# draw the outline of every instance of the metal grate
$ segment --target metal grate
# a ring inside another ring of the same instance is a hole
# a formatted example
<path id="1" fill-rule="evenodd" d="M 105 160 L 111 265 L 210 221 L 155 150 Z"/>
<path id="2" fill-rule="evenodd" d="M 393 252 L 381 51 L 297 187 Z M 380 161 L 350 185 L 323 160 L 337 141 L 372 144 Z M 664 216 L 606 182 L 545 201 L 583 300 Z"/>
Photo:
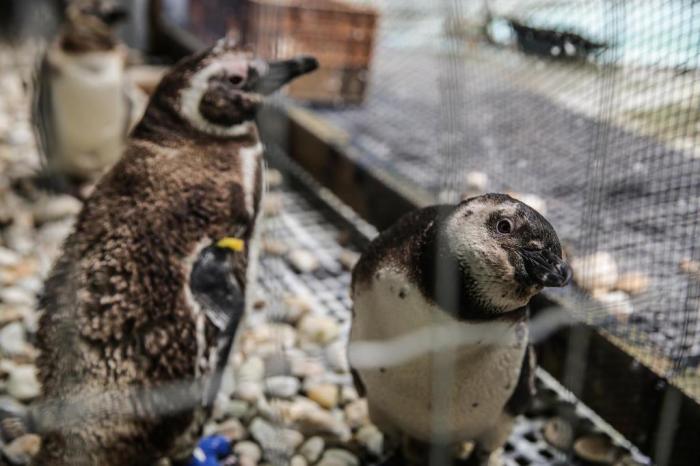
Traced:
<path id="1" fill-rule="evenodd" d="M 344 207 L 339 204 L 330 205 L 320 202 L 318 194 L 286 184 L 272 191 L 272 196 L 281 203 L 276 214 L 266 217 L 263 222 L 262 241 L 278 241 L 292 250 L 298 247 L 313 253 L 320 265 L 314 272 L 300 272 L 293 267 L 285 255 L 263 254 L 260 260 L 261 267 L 258 294 L 259 299 L 265 299 L 267 306 L 247 321 L 249 329 L 266 322 L 278 322 L 284 319 L 284 298 L 291 294 L 310 298 L 311 313 L 333 317 L 340 324 L 342 347 L 346 344 L 349 331 L 351 302 L 348 293 L 350 282 L 350 270 L 338 259 L 345 251 L 361 251 L 362 244 L 356 240 L 348 240 L 350 230 L 367 230 L 366 226 L 354 226 L 338 219 L 337 209 Z M 505 466 L 539 465 L 584 465 L 570 450 L 562 451 L 547 443 L 543 435 L 544 426 L 555 416 L 568 413 L 568 420 L 577 426 L 577 436 L 600 433 L 613 439 L 613 443 L 638 464 L 650 464 L 648 460 L 566 391 L 553 378 L 538 370 L 538 398 L 526 415 L 519 417 L 504 452 Z M 276 450 L 267 452 L 266 459 L 276 464 L 287 464 L 292 454 Z M 310 360 L 326 363 L 321 348 L 305 348 L 305 356 Z M 349 386 L 352 382 L 348 372 L 336 372 L 335 381 Z M 298 175 L 299 171 L 287 160 L 284 164 Z M 350 441 L 338 446 L 349 446 L 354 442 Z M 280 343 L 279 351 L 282 355 L 285 351 Z M 272 160 L 282 161 L 277 154 Z M 278 427 L 284 427 L 284 422 L 280 421 Z M 307 178 L 302 185 L 309 186 Z"/>

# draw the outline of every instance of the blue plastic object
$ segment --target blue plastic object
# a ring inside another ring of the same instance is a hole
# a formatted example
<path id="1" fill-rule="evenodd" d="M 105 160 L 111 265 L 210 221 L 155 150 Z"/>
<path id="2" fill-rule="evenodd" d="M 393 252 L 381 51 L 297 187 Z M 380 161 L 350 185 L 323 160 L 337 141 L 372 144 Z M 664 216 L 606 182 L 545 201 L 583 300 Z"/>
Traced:
<path id="1" fill-rule="evenodd" d="M 232 451 L 230 443 L 226 437 L 219 435 L 215 435 L 202 438 L 194 452 L 188 466 L 220 466 L 218 459 L 229 455 Z"/>

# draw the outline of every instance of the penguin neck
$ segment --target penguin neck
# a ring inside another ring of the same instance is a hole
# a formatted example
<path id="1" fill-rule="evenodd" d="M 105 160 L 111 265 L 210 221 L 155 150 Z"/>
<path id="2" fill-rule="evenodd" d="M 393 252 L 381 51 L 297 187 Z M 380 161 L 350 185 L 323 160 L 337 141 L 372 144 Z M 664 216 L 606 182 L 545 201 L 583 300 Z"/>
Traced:
<path id="1" fill-rule="evenodd" d="M 433 303 L 440 309 L 460 321 L 473 322 L 479 322 L 499 320 L 518 321 L 528 317 L 528 307 L 524 306 L 512 309 L 503 309 L 493 304 L 486 298 L 481 296 L 476 282 L 467 266 L 459 262 L 448 248 L 444 241 L 439 240 L 439 219 L 423 233 L 422 246 L 413 269 L 419 271 L 417 278 L 419 286 L 426 299 Z"/>
<path id="2" fill-rule="evenodd" d="M 199 145 L 219 144 L 228 142 L 245 145 L 254 145 L 260 142 L 257 126 L 254 120 L 245 121 L 246 131 L 239 134 L 225 136 L 206 133 L 193 127 L 180 115 L 166 106 L 150 104 L 141 120 L 131 133 L 134 138 L 146 140 L 170 147 L 178 147 L 185 143 Z"/>

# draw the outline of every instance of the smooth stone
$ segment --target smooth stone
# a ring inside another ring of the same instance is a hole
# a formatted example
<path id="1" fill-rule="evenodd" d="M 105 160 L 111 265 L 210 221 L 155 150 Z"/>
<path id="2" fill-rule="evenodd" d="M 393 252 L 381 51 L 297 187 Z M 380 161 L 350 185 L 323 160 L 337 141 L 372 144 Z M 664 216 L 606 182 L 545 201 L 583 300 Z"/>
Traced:
<path id="1" fill-rule="evenodd" d="M 295 455 L 290 461 L 289 465 L 292 466 L 308 466 L 308 463 L 304 456 L 299 455 Z"/>
<path id="2" fill-rule="evenodd" d="M 265 372 L 265 366 L 262 358 L 256 356 L 252 356 L 247 358 L 238 369 L 237 374 L 237 380 L 239 383 L 250 382 L 259 382 L 264 378 Z"/>
<path id="3" fill-rule="evenodd" d="M 548 443 L 558 449 L 564 451 L 568 451 L 574 443 L 574 430 L 572 425 L 566 420 L 560 417 L 556 417 L 548 420 L 543 429 L 543 436 Z"/>
<path id="4" fill-rule="evenodd" d="M 0 247 L 0 267 L 13 267 L 17 265 L 21 260 L 21 255 L 10 249 L 4 247 Z"/>
<path id="5" fill-rule="evenodd" d="M 618 270 L 616 262 L 611 254 L 607 252 L 599 252 L 586 256 L 574 258 L 571 262 L 571 266 L 573 270 L 574 281 L 582 288 L 589 291 L 600 290 L 610 290 L 614 288 L 618 280 L 619 276 Z"/>
<path id="6" fill-rule="evenodd" d="M 282 241 L 277 240 L 268 238 L 262 241 L 262 250 L 264 254 L 275 256 L 280 256 L 286 254 L 288 250 L 288 246 Z"/>
<path id="7" fill-rule="evenodd" d="M 242 382 L 235 388 L 235 396 L 247 402 L 254 403 L 262 397 L 263 397 L 263 390 L 261 382 Z"/>
<path id="8" fill-rule="evenodd" d="M 597 464 L 612 464 L 621 456 L 621 449 L 613 444 L 611 440 L 606 435 L 600 434 L 592 434 L 579 438 L 574 444 L 574 452 L 580 458 L 586 461 Z"/>
<path id="9" fill-rule="evenodd" d="M 324 408 L 329 409 L 335 408 L 338 403 L 338 387 L 333 384 L 327 384 L 324 383 L 320 384 L 314 385 L 306 389 L 308 398 L 314 401 Z"/>
<path id="10" fill-rule="evenodd" d="M 21 401 L 26 401 L 36 398 L 40 393 L 40 385 L 37 378 L 36 368 L 32 365 L 18 365 L 10 371 L 6 389 L 10 395 Z"/>
<path id="11" fill-rule="evenodd" d="M 229 401 L 226 411 L 227 415 L 234 418 L 241 419 L 248 417 L 254 411 L 250 404 L 243 400 L 234 399 Z"/>
<path id="12" fill-rule="evenodd" d="M 35 434 L 25 434 L 15 439 L 2 449 L 3 454 L 9 459 L 12 464 L 17 465 L 24 465 L 29 464 L 34 456 L 36 456 L 39 451 L 41 444 L 41 438 Z"/>
<path id="13" fill-rule="evenodd" d="M 219 424 L 214 425 L 212 433 L 221 435 L 234 442 L 244 439 L 247 435 L 246 427 L 237 419 L 231 418 Z"/>
<path id="14" fill-rule="evenodd" d="M 305 315 L 312 311 L 312 302 L 308 297 L 300 295 L 291 295 L 284 298 L 283 303 L 285 311 L 285 321 L 290 323 L 295 324 Z"/>
<path id="15" fill-rule="evenodd" d="M 343 385 L 341 388 L 340 403 L 344 405 L 352 402 L 359 399 L 359 395 L 355 387 L 351 385 Z"/>
<path id="16" fill-rule="evenodd" d="M 272 396 L 280 398 L 290 398 L 297 394 L 300 388 L 300 381 L 295 377 L 281 375 L 283 376 L 276 376 L 270 377 L 265 380 L 265 387 L 266 393 Z"/>
<path id="17" fill-rule="evenodd" d="M 357 252 L 348 249 L 344 249 L 340 254 L 338 258 L 339 261 L 344 268 L 349 271 L 352 270 L 360 258 L 360 254 Z"/>
<path id="18" fill-rule="evenodd" d="M 82 203 L 77 199 L 68 195 L 59 195 L 50 197 L 42 198 L 34 204 L 33 212 L 34 220 L 38 223 L 45 223 L 63 219 L 63 218 L 76 216 L 82 208 Z"/>
<path id="19" fill-rule="evenodd" d="M 25 336 L 26 333 L 23 324 L 20 322 L 14 322 L 6 325 L 0 329 L 0 349 L 4 353 L 10 355 L 23 354 L 26 350 L 27 342 Z"/>
<path id="20" fill-rule="evenodd" d="M 265 173 L 265 182 L 269 188 L 277 188 L 282 184 L 283 180 L 283 175 L 278 169 L 268 168 Z"/>
<path id="21" fill-rule="evenodd" d="M 541 214 L 545 215 L 547 211 L 547 205 L 545 200 L 541 197 L 535 194 L 527 193 L 509 192 L 508 194 L 512 197 L 527 205 Z"/>
<path id="22" fill-rule="evenodd" d="M 307 315 L 300 320 L 298 327 L 299 333 L 304 338 L 312 342 L 324 345 L 329 343 L 340 335 L 340 328 L 335 319 L 327 316 L 323 316 Z"/>
<path id="23" fill-rule="evenodd" d="M 21 403 L 14 398 L 9 396 L 0 396 L 0 412 L 12 417 L 23 418 L 27 415 L 28 410 L 27 406 Z"/>
<path id="24" fill-rule="evenodd" d="M 263 211 L 266 216 L 270 217 L 279 215 L 282 211 L 284 206 L 284 202 L 281 193 L 267 193 L 263 199 Z"/>
<path id="25" fill-rule="evenodd" d="M 368 405 L 366 399 L 360 399 L 345 406 L 344 410 L 347 422 L 347 423 L 352 429 L 356 429 L 364 425 L 369 424 L 370 420 L 369 421 Z"/>
<path id="26" fill-rule="evenodd" d="M 635 295 L 643 293 L 648 290 L 650 283 L 650 279 L 648 275 L 640 272 L 629 272 L 621 275 L 616 282 L 615 289 L 631 295 Z"/>
<path id="27" fill-rule="evenodd" d="M 320 263 L 314 254 L 304 249 L 294 249 L 287 254 L 287 257 L 290 263 L 295 270 L 300 273 L 310 273 L 316 270 L 320 267 Z"/>
<path id="28" fill-rule="evenodd" d="M 379 458 L 383 452 L 383 444 L 384 440 L 382 432 L 373 424 L 369 424 L 360 428 L 355 435 L 356 440 L 371 454 Z"/>
<path id="29" fill-rule="evenodd" d="M 359 466 L 359 459 L 352 453 L 346 450 L 336 448 L 332 448 L 325 451 L 321 460 L 318 464 L 318 466 Z"/>
<path id="30" fill-rule="evenodd" d="M 13 286 L 15 287 L 10 287 L 0 290 L 0 299 L 3 303 L 11 305 L 28 306 L 30 307 L 35 305 L 36 299 L 34 295 L 21 287 Z"/>
<path id="31" fill-rule="evenodd" d="M 279 450 L 293 452 L 303 442 L 304 438 L 302 434 L 294 430 L 284 428 L 280 428 L 273 425 L 257 416 L 251 423 L 249 427 L 249 431 L 254 439 L 259 443 L 264 450 L 281 451 Z"/>
<path id="32" fill-rule="evenodd" d="M 326 360 L 330 368 L 337 372 L 345 373 L 350 371 L 347 355 L 346 344 L 341 341 L 337 341 L 328 345 L 325 350 L 325 354 Z"/>
<path id="33" fill-rule="evenodd" d="M 249 441 L 241 441 L 236 444 L 233 448 L 233 450 L 240 458 L 245 457 L 250 459 L 257 463 L 261 460 L 262 456 L 262 452 L 259 446 L 255 442 Z"/>
<path id="34" fill-rule="evenodd" d="M 619 291 L 614 291 L 606 293 L 594 293 L 593 296 L 603 306 L 607 312 L 621 320 L 626 321 L 634 312 L 634 308 L 629 297 L 625 292 Z"/>
<path id="35" fill-rule="evenodd" d="M 315 463 L 321 456 L 325 447 L 325 442 L 322 437 L 317 436 L 313 436 L 305 441 L 303 445 L 300 447 L 299 452 L 310 463 Z"/>

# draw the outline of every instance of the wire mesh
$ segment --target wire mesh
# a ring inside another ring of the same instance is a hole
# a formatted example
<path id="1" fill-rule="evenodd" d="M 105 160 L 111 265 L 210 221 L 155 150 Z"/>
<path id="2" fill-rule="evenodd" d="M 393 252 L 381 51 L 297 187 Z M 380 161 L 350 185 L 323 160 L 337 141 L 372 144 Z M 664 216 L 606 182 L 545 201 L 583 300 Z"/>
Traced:
<path id="1" fill-rule="evenodd" d="M 452 201 L 484 191 L 509 192 L 542 211 L 558 231 L 578 275 L 577 287 L 556 294 L 579 317 L 636 346 L 639 356 L 670 377 L 682 375 L 685 386 L 695 393 L 700 392 L 697 371 L 700 355 L 697 230 L 700 201 L 700 165 L 697 142 L 697 66 L 700 35 L 697 3 L 686 1 L 599 1 L 382 2 L 366 98 L 361 105 L 317 107 L 313 110 L 348 133 L 364 165 L 396 174 L 407 185 L 428 188 L 438 200 Z"/>

